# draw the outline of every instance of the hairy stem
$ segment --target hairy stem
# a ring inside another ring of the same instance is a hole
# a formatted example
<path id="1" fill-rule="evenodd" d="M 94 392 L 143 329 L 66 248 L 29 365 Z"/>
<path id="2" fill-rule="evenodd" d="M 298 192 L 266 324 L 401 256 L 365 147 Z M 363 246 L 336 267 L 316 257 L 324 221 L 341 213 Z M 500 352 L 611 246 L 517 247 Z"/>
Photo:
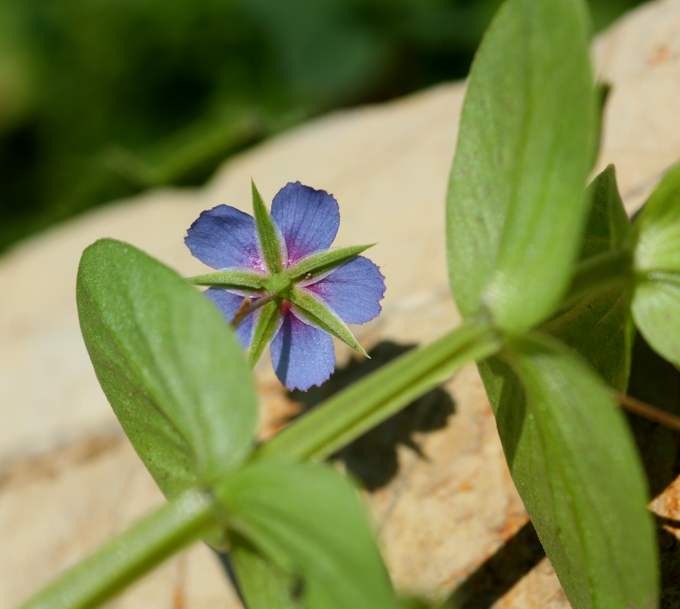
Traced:
<path id="1" fill-rule="evenodd" d="M 257 299 L 245 298 L 240 306 L 231 322 L 232 328 L 237 328 L 244 319 L 248 315 L 269 302 L 276 296 L 274 295 L 268 295 Z"/>
<path id="2" fill-rule="evenodd" d="M 449 379 L 451 375 L 465 364 L 483 359 L 495 353 L 501 347 L 501 339 L 488 324 L 474 321 L 466 323 L 448 333 L 433 343 L 405 354 L 364 379 L 357 382 L 327 400 L 320 406 L 291 425 L 257 450 L 256 457 L 274 456 L 316 461 L 324 459 L 394 414 L 414 400 Z"/>

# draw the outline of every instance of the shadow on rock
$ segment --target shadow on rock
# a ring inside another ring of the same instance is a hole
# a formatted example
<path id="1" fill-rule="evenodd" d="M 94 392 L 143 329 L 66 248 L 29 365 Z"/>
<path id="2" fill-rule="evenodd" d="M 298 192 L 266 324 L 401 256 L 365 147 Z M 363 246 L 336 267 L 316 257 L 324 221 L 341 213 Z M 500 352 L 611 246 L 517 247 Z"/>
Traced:
<path id="1" fill-rule="evenodd" d="M 546 556 L 529 521 L 455 588 L 442 608 L 448 609 L 489 609 Z M 655 353 L 638 334 L 634 348 L 630 382 L 628 394 L 680 416 L 680 373 Z M 657 496 L 680 474 L 680 446 L 678 434 L 659 425 L 629 414 L 629 420 L 647 476 L 652 497 Z M 680 531 L 680 520 L 655 516 L 660 557 L 661 585 L 660 606 L 664 609 L 680 609 L 680 543 L 675 535 Z"/>
<path id="2" fill-rule="evenodd" d="M 437 388 L 424 395 L 332 456 L 330 460 L 341 461 L 350 473 L 369 491 L 374 491 L 388 484 L 398 474 L 398 459 L 397 450 L 400 445 L 407 446 L 426 459 L 414 434 L 431 432 L 444 428 L 455 409 L 453 400 L 444 389 Z M 337 370 L 330 380 L 323 385 L 305 392 L 291 392 L 290 397 L 303 407 L 302 415 L 331 396 L 412 349 L 415 345 L 402 345 L 389 341 L 382 341 L 369 352 L 371 359 L 352 361 L 344 367 Z"/>
<path id="3" fill-rule="evenodd" d="M 462 582 L 458 585 L 446 602 L 442 605 L 442 609 L 489 609 L 509 591 L 519 580 L 527 574 L 544 558 L 545 554 L 531 523 L 527 522 L 492 555 L 488 558 Z"/>

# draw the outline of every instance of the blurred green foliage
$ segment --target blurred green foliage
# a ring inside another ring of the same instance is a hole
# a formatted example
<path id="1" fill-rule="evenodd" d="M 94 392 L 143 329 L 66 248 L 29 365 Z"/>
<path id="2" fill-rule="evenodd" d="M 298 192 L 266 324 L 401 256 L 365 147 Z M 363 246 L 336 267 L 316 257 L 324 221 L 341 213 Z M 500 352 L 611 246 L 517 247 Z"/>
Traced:
<path id="1" fill-rule="evenodd" d="M 0 250 L 21 237 L 92 206 L 156 185 L 200 183 L 227 155 L 306 118 L 334 108 L 386 99 L 433 83 L 463 76 L 483 31 L 501 0 L 150 0 L 5 0 L 0 6 Z M 600 27 L 640 0 L 591 0 L 596 27 Z"/>

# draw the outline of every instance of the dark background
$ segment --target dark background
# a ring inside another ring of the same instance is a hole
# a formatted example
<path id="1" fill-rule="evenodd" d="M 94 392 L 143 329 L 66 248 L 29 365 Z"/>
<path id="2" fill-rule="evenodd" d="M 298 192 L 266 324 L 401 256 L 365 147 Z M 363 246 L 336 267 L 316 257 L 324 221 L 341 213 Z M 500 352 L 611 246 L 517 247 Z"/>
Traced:
<path id="1" fill-rule="evenodd" d="M 98 204 L 157 185 L 188 185 L 203 182 L 225 157 L 291 125 L 334 108 L 384 100 L 436 83 L 464 76 L 483 31 L 501 0 L 3 0 L 0 4 L 0 251 L 26 235 Z M 640 0 L 590 0 L 595 28 L 600 29 Z"/>

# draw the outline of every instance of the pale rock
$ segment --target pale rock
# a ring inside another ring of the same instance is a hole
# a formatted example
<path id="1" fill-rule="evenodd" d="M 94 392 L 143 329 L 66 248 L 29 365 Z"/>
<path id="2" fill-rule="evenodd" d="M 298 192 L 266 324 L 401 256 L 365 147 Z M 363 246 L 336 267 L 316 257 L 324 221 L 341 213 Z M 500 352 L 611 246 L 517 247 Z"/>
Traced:
<path id="1" fill-rule="evenodd" d="M 680 130 L 678 126 L 678 104 L 672 101 L 680 99 L 680 35 L 680 12 L 678 0 L 662 0 L 649 3 L 625 16 L 600 37 L 595 45 L 595 55 L 598 79 L 613 85 L 607 104 L 604 125 L 604 143 L 600 167 L 613 162 L 616 166 L 619 183 L 628 209 L 632 212 L 642 204 L 663 173 L 680 159 Z"/>

